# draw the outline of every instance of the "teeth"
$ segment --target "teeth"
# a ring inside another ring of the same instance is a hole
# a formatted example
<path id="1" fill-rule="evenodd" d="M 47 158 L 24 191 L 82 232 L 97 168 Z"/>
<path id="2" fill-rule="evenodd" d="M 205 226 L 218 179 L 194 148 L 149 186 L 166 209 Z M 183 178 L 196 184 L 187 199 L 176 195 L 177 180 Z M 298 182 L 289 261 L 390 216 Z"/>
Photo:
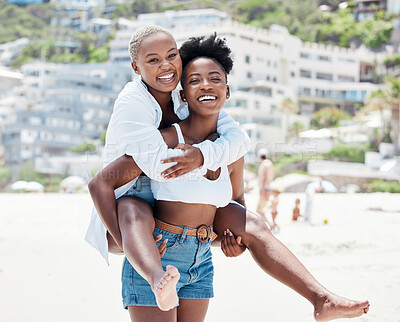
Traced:
<path id="1" fill-rule="evenodd" d="M 168 75 L 157 77 L 160 79 L 165 80 L 170 79 L 175 75 L 173 73 Z"/>
<path id="2" fill-rule="evenodd" d="M 216 100 L 216 97 L 214 96 L 203 96 L 198 99 L 200 102 L 207 100 Z"/>

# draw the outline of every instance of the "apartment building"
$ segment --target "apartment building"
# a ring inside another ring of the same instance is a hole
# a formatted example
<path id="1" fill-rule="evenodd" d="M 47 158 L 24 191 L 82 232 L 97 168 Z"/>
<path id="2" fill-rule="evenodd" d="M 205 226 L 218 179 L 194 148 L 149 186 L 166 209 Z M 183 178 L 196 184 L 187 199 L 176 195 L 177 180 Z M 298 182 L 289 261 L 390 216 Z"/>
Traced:
<path id="1" fill-rule="evenodd" d="M 87 141 L 96 143 L 108 124 L 115 98 L 124 85 L 131 79 L 131 72 L 127 67 L 116 64 L 75 64 L 65 65 L 38 62 L 22 66 L 23 84 L 18 90 L 20 102 L 15 104 L 13 112 L 5 122 L 3 129 L 4 158 L 7 165 L 16 170 L 26 161 L 33 161 L 38 171 L 46 173 L 68 173 L 68 164 L 61 166 L 56 162 L 52 162 L 52 158 L 72 156 L 71 148 Z"/>

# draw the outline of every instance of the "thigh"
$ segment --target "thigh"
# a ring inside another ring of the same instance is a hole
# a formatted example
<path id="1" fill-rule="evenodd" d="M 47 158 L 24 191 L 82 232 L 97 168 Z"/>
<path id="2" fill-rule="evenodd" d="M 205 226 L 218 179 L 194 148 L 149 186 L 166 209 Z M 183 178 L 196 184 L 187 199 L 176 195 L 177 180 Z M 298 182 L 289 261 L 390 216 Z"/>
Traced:
<path id="1" fill-rule="evenodd" d="M 132 322 L 177 322 L 177 308 L 172 309 L 168 311 L 162 311 L 157 307 L 139 306 L 128 306 L 129 314 Z"/>
<path id="2" fill-rule="evenodd" d="M 120 225 L 120 230 L 122 231 L 124 225 L 131 223 L 136 222 L 140 220 L 143 223 L 147 223 L 150 230 L 154 229 L 154 224 L 153 211 L 152 206 L 146 201 L 138 197 L 132 196 L 123 196 L 117 200 L 117 211 L 118 221 Z M 107 232 L 108 247 L 108 251 L 113 254 L 123 254 L 123 251 L 119 247 L 111 235 Z"/>
<path id="3" fill-rule="evenodd" d="M 177 308 L 177 312 L 178 322 L 201 322 L 205 320 L 205 319 L 209 304 L 209 299 L 180 299 L 179 304 Z"/>

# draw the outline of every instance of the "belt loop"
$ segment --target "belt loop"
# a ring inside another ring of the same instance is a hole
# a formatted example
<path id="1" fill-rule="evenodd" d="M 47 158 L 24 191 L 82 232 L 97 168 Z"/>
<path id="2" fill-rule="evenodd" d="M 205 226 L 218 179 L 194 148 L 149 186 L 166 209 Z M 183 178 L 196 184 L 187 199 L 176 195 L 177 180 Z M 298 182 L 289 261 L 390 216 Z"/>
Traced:
<path id="1" fill-rule="evenodd" d="M 179 243 L 183 243 L 186 237 L 187 231 L 188 231 L 188 227 L 184 226 L 186 227 L 183 227 L 183 231 L 180 238 L 179 239 Z"/>
<path id="2" fill-rule="evenodd" d="M 137 180 L 137 192 L 140 192 L 141 190 L 142 183 L 141 182 L 141 177 L 139 176 Z"/>

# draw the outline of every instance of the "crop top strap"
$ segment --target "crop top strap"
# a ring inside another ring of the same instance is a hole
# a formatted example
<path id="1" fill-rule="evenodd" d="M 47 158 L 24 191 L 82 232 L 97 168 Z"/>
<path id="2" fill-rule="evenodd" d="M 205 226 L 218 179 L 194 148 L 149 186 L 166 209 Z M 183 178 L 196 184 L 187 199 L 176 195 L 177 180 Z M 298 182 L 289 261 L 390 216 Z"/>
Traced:
<path id="1" fill-rule="evenodd" d="M 173 124 L 172 124 L 175 128 L 177 133 L 178 139 L 178 143 L 182 143 L 184 144 L 185 142 L 181 129 L 179 125 L 180 124 L 175 123 Z"/>

